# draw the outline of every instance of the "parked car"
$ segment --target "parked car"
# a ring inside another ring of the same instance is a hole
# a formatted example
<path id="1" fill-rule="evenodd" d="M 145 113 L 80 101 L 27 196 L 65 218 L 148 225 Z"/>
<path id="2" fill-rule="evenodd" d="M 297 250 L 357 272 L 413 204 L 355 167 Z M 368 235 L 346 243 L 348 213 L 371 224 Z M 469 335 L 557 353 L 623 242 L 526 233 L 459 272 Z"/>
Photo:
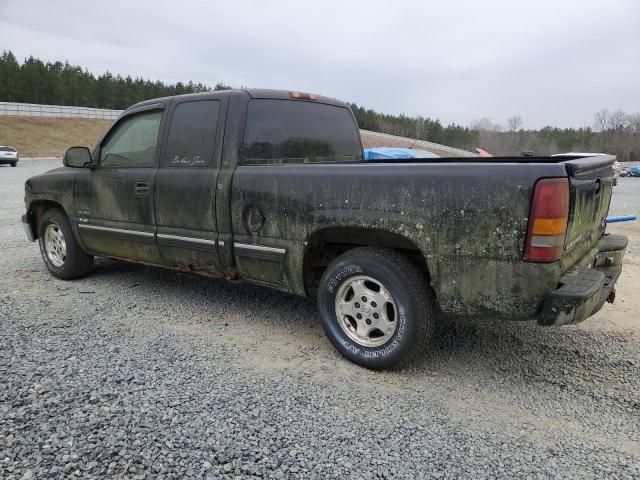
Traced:
<path id="1" fill-rule="evenodd" d="M 627 176 L 636 177 L 640 177 L 640 167 L 636 167 L 629 167 L 628 170 Z"/>
<path id="2" fill-rule="evenodd" d="M 5 164 L 9 164 L 13 167 L 16 167 L 19 160 L 19 154 L 16 148 L 9 146 L 0 146 L 0 165 Z"/>
<path id="3" fill-rule="evenodd" d="M 606 218 L 612 190 L 614 156 L 569 155 L 560 157 L 452 158 L 365 161 L 357 123 L 347 104 L 331 98 L 296 92 L 251 89 L 222 91 L 148 100 L 127 109 L 92 151 L 85 147 L 69 147 L 64 156 L 64 167 L 30 178 L 25 185 L 26 212 L 21 219 L 29 240 L 38 240 L 44 263 L 53 276 L 70 280 L 90 273 L 95 255 L 254 283 L 316 299 L 321 323 L 330 341 L 347 359 L 374 370 L 397 366 L 416 355 L 433 336 L 444 316 L 537 320 L 540 325 L 577 324 L 598 311 L 606 300 L 612 301 L 627 242 L 625 236 L 606 234 Z"/>
<path id="4" fill-rule="evenodd" d="M 479 148 L 475 148 L 475 153 L 478 154 L 479 157 L 493 157 L 494 155 L 490 153 L 483 149 Z"/>

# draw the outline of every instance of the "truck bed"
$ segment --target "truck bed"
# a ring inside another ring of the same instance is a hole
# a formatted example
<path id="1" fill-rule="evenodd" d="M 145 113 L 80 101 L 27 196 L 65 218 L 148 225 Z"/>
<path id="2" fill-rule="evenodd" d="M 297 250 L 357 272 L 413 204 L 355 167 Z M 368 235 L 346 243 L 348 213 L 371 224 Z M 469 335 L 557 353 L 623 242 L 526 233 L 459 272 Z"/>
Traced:
<path id="1" fill-rule="evenodd" d="M 531 319 L 536 314 L 546 293 L 556 288 L 561 275 L 598 241 L 611 194 L 613 157 L 563 157 L 529 157 L 418 159 L 399 162 L 376 161 L 337 163 L 257 165 L 240 166 L 235 170 L 231 203 L 234 232 L 243 230 L 242 204 L 242 197 L 254 204 L 265 205 L 281 214 L 279 221 L 266 224 L 258 242 L 300 254 L 287 255 L 283 279 L 287 290 L 304 291 L 303 279 L 298 274 L 305 241 L 337 226 L 386 232 L 407 238 L 424 255 L 440 307 L 451 314 L 495 316 L 498 311 L 512 318 Z M 567 244 L 571 246 L 559 261 L 547 264 L 524 262 L 523 256 L 529 213 L 534 187 L 538 179 L 551 177 L 571 177 L 571 214 Z M 596 203 L 594 192 L 597 172 L 602 190 Z M 239 241 L 250 241 L 253 237 L 247 236 Z"/>

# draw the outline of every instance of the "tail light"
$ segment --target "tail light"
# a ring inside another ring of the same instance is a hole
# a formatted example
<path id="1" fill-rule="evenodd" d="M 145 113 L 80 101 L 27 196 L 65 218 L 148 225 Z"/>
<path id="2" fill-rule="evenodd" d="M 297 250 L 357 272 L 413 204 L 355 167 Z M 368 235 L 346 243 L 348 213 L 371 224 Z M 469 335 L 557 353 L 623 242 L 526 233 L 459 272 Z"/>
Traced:
<path id="1" fill-rule="evenodd" d="M 536 262 L 552 262 L 558 260 L 562 255 L 567 228 L 569 209 L 569 186 L 567 178 L 550 178 L 539 180 L 535 185 L 528 225 L 524 256 L 525 261 Z"/>

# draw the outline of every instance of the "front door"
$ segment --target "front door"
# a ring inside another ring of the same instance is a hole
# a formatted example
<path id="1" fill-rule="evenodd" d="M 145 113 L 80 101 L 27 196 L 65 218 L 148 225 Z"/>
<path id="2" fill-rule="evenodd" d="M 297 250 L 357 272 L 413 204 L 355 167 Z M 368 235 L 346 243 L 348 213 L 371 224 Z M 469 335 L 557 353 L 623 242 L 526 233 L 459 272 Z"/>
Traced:
<path id="1" fill-rule="evenodd" d="M 98 158 L 96 168 L 86 169 L 77 178 L 75 186 L 75 196 L 79 233 L 87 249 L 94 253 L 137 261 L 159 264 L 161 260 L 155 238 L 154 186 L 159 146 L 159 134 L 163 116 L 162 104 L 135 111 L 122 118 L 112 128 L 102 142 L 96 154 Z"/>
<path id="2" fill-rule="evenodd" d="M 156 202 L 157 241 L 164 264 L 209 275 L 218 275 L 220 270 L 218 255 L 219 242 L 217 236 L 215 193 L 220 164 L 221 148 L 226 98 L 214 99 L 177 98 L 170 108 L 166 139 L 162 149 L 160 165 L 157 173 L 155 194 Z"/>

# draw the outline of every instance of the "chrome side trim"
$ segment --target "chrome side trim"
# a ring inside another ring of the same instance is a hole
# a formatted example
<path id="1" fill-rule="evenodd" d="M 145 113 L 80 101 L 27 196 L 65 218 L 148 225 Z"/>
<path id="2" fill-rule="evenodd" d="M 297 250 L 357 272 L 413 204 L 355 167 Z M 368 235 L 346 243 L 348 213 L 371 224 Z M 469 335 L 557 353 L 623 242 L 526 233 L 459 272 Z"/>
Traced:
<path id="1" fill-rule="evenodd" d="M 180 236 L 168 234 L 162 234 L 158 233 L 157 236 L 160 239 L 174 240 L 187 242 L 194 243 L 198 243 L 208 245 L 216 245 L 216 241 L 212 240 L 197 238 L 192 237 Z"/>
<path id="2" fill-rule="evenodd" d="M 235 242 L 234 245 L 235 248 L 254 251 L 263 252 L 275 253 L 280 255 L 284 255 L 287 251 L 283 248 L 271 247 L 266 246 L 249 244 L 239 243 Z"/>
<path id="3" fill-rule="evenodd" d="M 225 242 L 221 240 L 218 240 L 218 245 L 220 248 L 224 248 L 225 244 Z"/>
<path id="4" fill-rule="evenodd" d="M 133 230 L 121 229 L 117 228 L 105 227 L 80 223 L 78 223 L 78 227 L 81 229 L 93 230 L 111 232 L 118 233 L 127 234 L 135 236 L 150 237 L 154 237 L 155 233 Z"/>

